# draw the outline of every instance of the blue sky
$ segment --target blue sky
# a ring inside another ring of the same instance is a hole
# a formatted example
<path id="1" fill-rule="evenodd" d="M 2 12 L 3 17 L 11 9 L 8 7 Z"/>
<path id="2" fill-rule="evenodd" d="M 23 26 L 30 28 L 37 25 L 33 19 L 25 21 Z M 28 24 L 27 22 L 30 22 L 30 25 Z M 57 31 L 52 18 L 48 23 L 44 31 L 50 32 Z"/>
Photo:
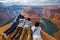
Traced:
<path id="1" fill-rule="evenodd" d="M 60 0 L 0 0 L 0 2 L 4 3 L 6 5 L 10 4 L 9 5 L 15 4 L 20 5 L 22 4 L 23 5 L 60 5 Z"/>

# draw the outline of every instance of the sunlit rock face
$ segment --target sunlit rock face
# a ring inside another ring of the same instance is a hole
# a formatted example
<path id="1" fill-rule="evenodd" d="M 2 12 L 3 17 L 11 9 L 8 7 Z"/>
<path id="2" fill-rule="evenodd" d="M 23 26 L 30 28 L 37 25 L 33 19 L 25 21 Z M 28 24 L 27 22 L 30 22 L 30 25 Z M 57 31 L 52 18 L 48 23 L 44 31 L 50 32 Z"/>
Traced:
<path id="1" fill-rule="evenodd" d="M 22 15 L 26 18 L 31 18 L 32 22 L 33 22 L 33 24 L 38 21 L 39 21 L 39 19 L 37 13 L 31 8 L 25 8 L 22 13 Z"/>
<path id="2" fill-rule="evenodd" d="M 0 25 L 1 25 L 15 16 L 15 13 L 11 10 L 8 8 L 6 8 L 0 7 Z"/>
<path id="3" fill-rule="evenodd" d="M 56 6 L 48 6 L 44 8 L 43 7 L 42 14 L 43 16 L 50 19 L 57 24 L 58 28 L 60 28 L 59 25 L 60 27 L 60 7 Z"/>
<path id="4" fill-rule="evenodd" d="M 55 36 L 57 40 L 60 40 L 60 7 L 56 6 L 49 6 L 51 7 L 48 6 L 44 8 L 43 7 L 42 14 L 43 16 L 52 20 L 57 26 L 59 30 L 57 30 L 59 31 L 55 33 Z"/>

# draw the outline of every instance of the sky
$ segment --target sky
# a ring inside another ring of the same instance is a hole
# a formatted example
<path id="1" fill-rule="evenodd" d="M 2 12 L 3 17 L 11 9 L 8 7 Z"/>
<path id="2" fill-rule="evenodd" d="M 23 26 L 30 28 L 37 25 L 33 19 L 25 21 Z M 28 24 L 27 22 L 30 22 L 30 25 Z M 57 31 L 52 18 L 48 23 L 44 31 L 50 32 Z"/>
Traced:
<path id="1" fill-rule="evenodd" d="M 60 5 L 60 0 L 0 0 L 0 2 L 1 2 L 7 5 L 8 3 L 10 5 L 15 4 L 22 5 L 20 4 L 25 5 Z"/>

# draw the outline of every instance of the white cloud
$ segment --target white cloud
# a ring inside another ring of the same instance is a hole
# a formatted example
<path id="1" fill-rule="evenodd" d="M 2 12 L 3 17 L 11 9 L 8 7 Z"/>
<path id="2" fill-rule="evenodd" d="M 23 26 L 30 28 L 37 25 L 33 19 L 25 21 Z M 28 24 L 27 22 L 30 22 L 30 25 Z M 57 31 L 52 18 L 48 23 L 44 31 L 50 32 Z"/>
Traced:
<path id="1" fill-rule="evenodd" d="M 0 0 L 0 1 L 11 2 L 15 2 L 19 0 Z"/>
<path id="2" fill-rule="evenodd" d="M 1 2 L 7 5 L 17 4 L 20 5 L 20 4 L 25 5 L 55 5 L 57 4 L 53 2 L 58 2 L 60 1 L 58 0 L 0 0 L 0 2 Z M 59 2 L 58 5 L 59 4 L 60 4 Z"/>
<path id="3" fill-rule="evenodd" d="M 59 2 L 60 0 L 0 0 L 1 1 L 12 2 L 22 2 L 26 3 L 31 2 L 37 2 L 35 3 L 42 2 Z"/>

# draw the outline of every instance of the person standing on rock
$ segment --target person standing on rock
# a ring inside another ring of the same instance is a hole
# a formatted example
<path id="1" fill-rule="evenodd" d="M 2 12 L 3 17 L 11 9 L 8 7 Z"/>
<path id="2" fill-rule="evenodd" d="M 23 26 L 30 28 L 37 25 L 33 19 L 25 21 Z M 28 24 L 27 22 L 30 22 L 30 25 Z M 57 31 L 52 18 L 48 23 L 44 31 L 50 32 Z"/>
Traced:
<path id="1" fill-rule="evenodd" d="M 2 38 L 6 38 L 6 36 L 7 36 L 11 33 L 16 29 L 18 24 L 19 24 L 19 20 L 22 15 L 20 13 L 19 16 L 15 18 L 13 23 L 11 27 L 2 33 Z"/>

